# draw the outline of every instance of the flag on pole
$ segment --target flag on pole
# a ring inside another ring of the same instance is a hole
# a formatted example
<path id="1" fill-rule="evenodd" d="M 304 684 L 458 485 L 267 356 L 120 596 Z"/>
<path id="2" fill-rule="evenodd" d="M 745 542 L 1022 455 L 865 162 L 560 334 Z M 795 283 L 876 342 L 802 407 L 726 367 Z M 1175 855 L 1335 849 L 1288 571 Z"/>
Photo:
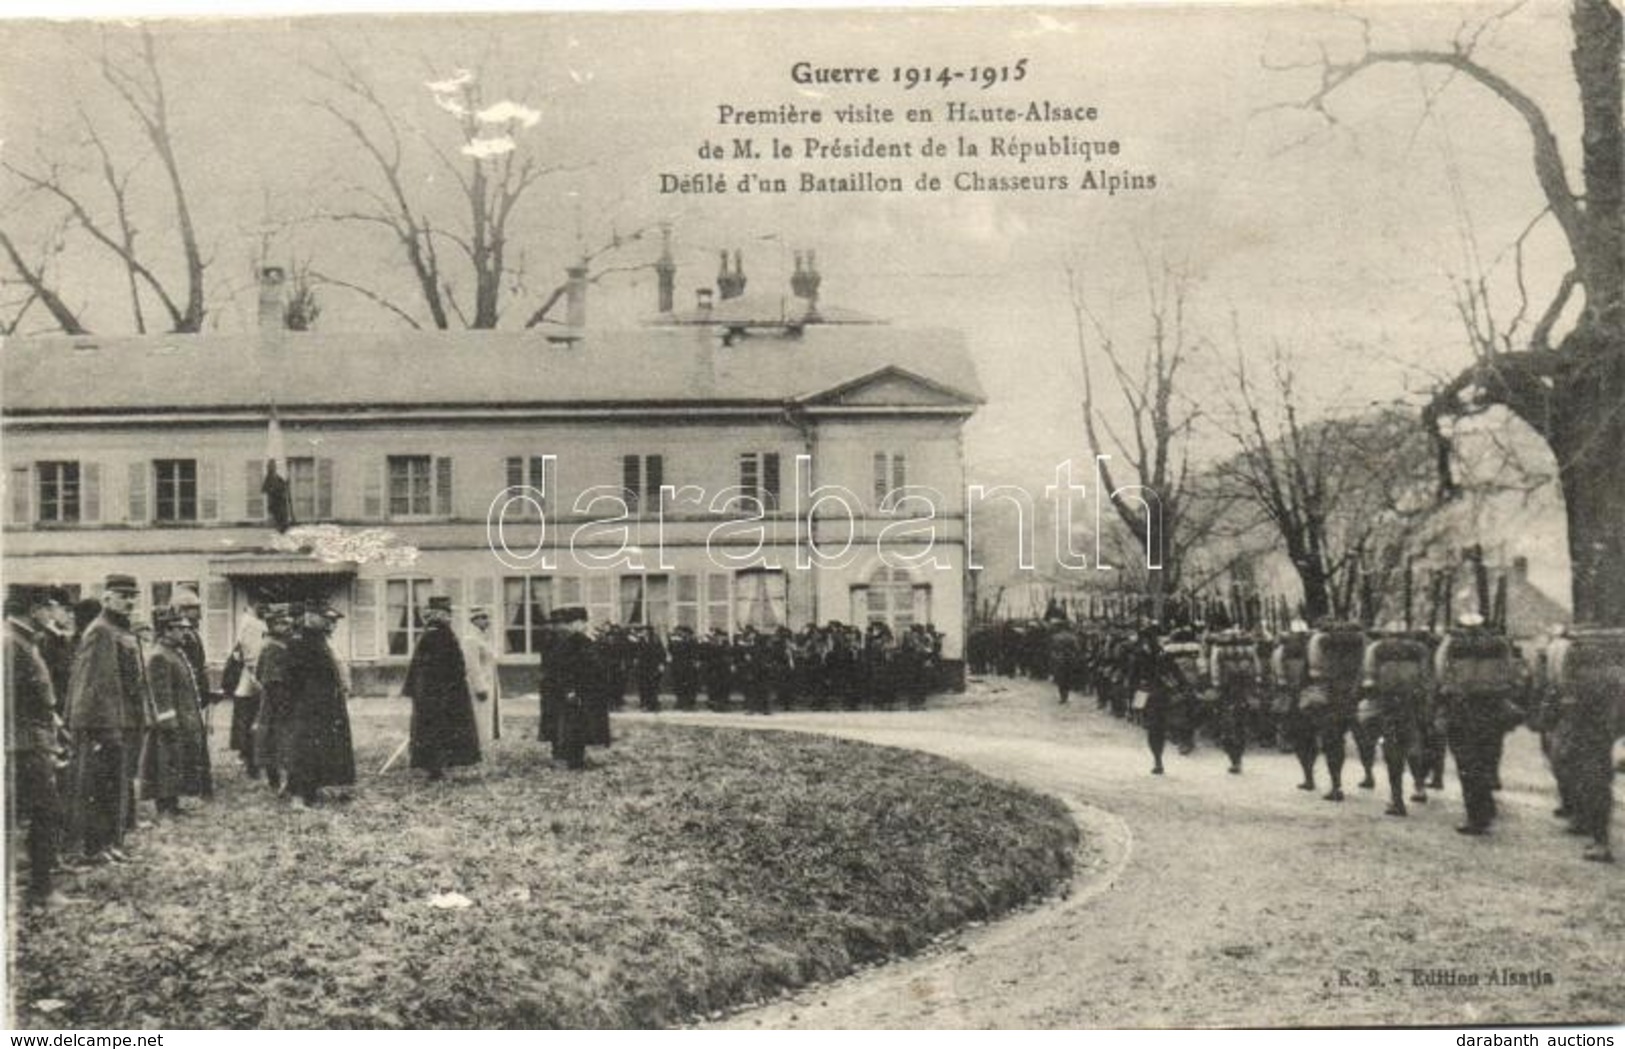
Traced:
<path id="1" fill-rule="evenodd" d="M 266 471 L 262 486 L 262 492 L 265 496 L 267 513 L 278 532 L 285 532 L 295 524 L 291 501 L 291 494 L 286 476 L 285 453 L 284 441 L 278 417 L 273 408 L 269 418 L 266 459 Z"/>

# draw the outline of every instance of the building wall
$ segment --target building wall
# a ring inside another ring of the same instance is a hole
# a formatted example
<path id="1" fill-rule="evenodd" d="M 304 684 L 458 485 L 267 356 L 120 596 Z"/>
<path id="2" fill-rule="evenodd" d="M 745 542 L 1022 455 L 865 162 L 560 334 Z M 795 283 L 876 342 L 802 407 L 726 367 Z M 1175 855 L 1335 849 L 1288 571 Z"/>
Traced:
<path id="1" fill-rule="evenodd" d="M 548 604 L 585 603 L 596 620 L 659 619 L 732 629 L 765 613 L 796 628 L 808 620 L 861 622 L 874 609 L 901 622 L 928 621 L 945 633 L 944 655 L 958 660 L 963 639 L 963 465 L 959 442 L 960 419 L 913 415 L 818 418 L 799 427 L 775 412 L 748 418 L 461 419 L 385 420 L 359 416 L 316 422 L 289 416 L 281 427 L 284 453 L 323 462 L 331 494 L 329 520 L 351 527 L 385 527 L 419 555 L 410 567 L 371 563 L 283 582 L 344 612 L 334 645 L 356 667 L 358 687 L 386 688 L 404 667 L 397 597 L 422 601 L 431 590 L 449 593 L 460 610 L 477 603 L 492 607 L 505 643 L 517 605 L 508 599 L 519 586 L 540 586 Z M 141 582 L 143 616 L 168 582 L 196 584 L 205 606 L 205 641 L 213 662 L 224 659 L 243 608 L 266 595 L 266 581 L 239 574 L 234 561 L 266 550 L 272 540 L 258 488 L 268 439 L 264 423 L 184 423 L 178 420 L 159 426 L 8 427 L 5 441 L 7 518 L 4 569 L 7 581 L 70 584 L 95 597 L 107 571 L 130 572 Z M 622 486 L 622 455 L 661 455 L 667 486 L 699 486 L 709 499 L 738 483 L 740 453 L 778 453 L 783 499 L 759 521 L 706 513 L 686 501 L 617 521 L 614 504 L 581 501 L 593 486 Z M 451 511 L 406 519 L 389 515 L 385 457 L 411 455 L 452 460 Z M 486 515 L 508 482 L 509 457 L 556 456 L 546 493 L 546 524 L 518 505 L 500 531 L 508 552 L 494 551 Z M 79 461 L 82 485 L 95 473 L 96 514 L 83 497 L 78 525 L 40 525 L 34 463 Z M 198 522 L 154 524 L 153 459 L 198 460 Z M 917 503 L 903 507 L 910 521 L 880 519 L 875 506 L 876 452 L 885 454 L 888 472 L 901 456 L 904 481 L 941 493 L 930 514 Z M 811 529 L 798 527 L 792 496 L 797 454 L 812 456 L 811 484 L 842 486 L 854 495 L 850 522 L 836 502 L 821 506 Z M 803 570 L 797 543 L 801 531 L 832 552 L 850 538 L 851 557 Z M 520 683 L 534 658 L 522 642 L 504 647 Z M 903 576 L 896 565 L 925 553 L 928 540 L 935 559 Z M 655 607 L 638 609 L 631 602 L 640 587 Z"/>

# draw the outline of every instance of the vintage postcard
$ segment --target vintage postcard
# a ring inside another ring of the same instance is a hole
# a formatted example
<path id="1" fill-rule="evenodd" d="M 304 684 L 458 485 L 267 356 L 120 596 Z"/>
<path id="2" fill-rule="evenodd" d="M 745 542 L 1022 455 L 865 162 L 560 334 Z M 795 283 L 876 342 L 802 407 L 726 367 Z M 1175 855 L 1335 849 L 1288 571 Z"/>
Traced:
<path id="1" fill-rule="evenodd" d="M 1610 1046 L 1625 1015 L 1625 887 L 1611 842 L 1625 703 L 1625 150 L 1619 1 L 1615 0 L 543 11 L 0 21 L 0 435 L 5 491 L 8 1022 L 28 1030 L 673 1028 L 1491 1028 L 1520 1044 Z"/>

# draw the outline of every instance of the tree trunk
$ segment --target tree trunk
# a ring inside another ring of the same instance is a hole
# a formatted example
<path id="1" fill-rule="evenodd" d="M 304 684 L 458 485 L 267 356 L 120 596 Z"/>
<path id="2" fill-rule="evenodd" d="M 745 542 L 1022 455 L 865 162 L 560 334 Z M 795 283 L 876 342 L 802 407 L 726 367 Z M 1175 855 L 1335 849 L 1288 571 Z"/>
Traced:
<path id="1" fill-rule="evenodd" d="M 1613 627 L 1625 626 L 1625 407 L 1625 337 L 1599 338 L 1578 330 L 1568 341 L 1564 351 L 1575 356 L 1557 380 L 1552 445 L 1557 458 L 1567 518 L 1575 621 Z"/>

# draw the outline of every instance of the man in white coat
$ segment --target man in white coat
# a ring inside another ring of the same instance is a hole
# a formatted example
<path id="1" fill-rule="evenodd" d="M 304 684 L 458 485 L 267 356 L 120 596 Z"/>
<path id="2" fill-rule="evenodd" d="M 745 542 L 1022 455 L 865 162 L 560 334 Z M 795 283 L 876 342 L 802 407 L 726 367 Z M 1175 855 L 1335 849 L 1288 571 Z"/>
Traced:
<path id="1" fill-rule="evenodd" d="M 486 608 L 475 606 L 469 613 L 470 628 L 463 633 L 462 644 L 470 692 L 475 700 L 475 714 L 482 752 L 487 749 L 493 741 L 501 738 L 500 679 L 498 669 L 498 654 L 494 638 L 491 632 L 491 616 Z"/>

